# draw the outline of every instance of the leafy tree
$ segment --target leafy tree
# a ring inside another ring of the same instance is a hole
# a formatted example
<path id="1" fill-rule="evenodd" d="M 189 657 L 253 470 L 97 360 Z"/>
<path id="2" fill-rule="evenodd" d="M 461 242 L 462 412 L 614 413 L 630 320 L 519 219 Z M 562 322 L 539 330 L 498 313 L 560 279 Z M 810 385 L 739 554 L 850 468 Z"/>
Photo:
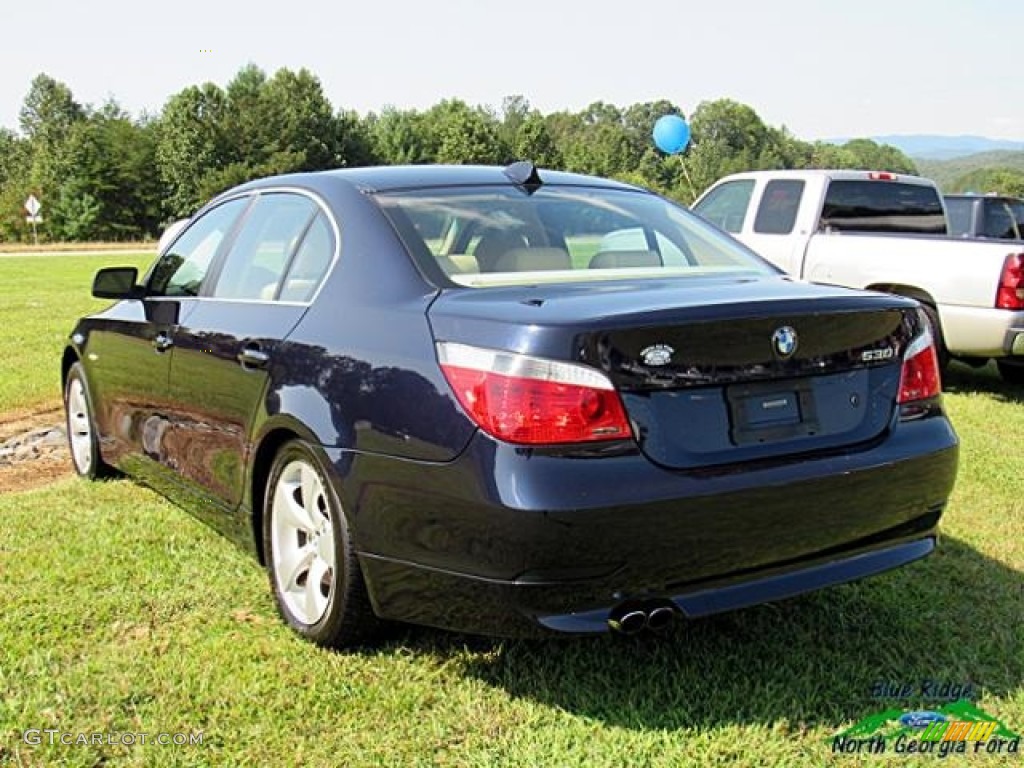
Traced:
<path id="1" fill-rule="evenodd" d="M 520 159 L 533 159 L 517 156 L 515 151 L 520 132 L 524 124 L 535 111 L 525 97 L 519 94 L 504 97 L 500 110 L 500 122 L 497 128 L 498 138 L 503 147 L 512 155 L 506 159 L 510 161 Z"/>
<path id="2" fill-rule="evenodd" d="M 294 72 L 282 68 L 267 82 L 263 95 L 269 117 L 268 128 L 274 134 L 264 146 L 262 154 L 268 161 L 275 157 L 288 156 L 294 158 L 294 162 L 279 166 L 278 172 L 327 169 L 340 162 L 341 134 L 330 103 L 324 94 L 319 79 L 305 69 Z"/>
<path id="3" fill-rule="evenodd" d="M 165 186 L 165 204 L 169 218 L 178 218 L 191 214 L 203 201 L 203 179 L 211 170 L 224 167 L 227 140 L 223 133 L 224 117 L 227 107 L 225 93 L 211 82 L 200 86 L 190 86 L 172 97 L 165 106 L 159 122 L 156 155 L 159 174 Z"/>
<path id="4" fill-rule="evenodd" d="M 337 139 L 335 165 L 342 167 L 347 166 L 363 166 L 372 165 L 378 162 L 373 147 L 373 141 L 370 131 L 368 121 L 362 120 L 356 112 L 343 110 L 335 115 L 335 127 Z"/>
<path id="5" fill-rule="evenodd" d="M 496 117 L 481 108 L 474 108 L 459 100 L 443 100 L 424 114 L 424 128 L 435 136 L 437 150 L 434 162 L 445 164 L 497 164 L 503 160 L 505 154 L 498 136 Z"/>
<path id="6" fill-rule="evenodd" d="M 27 141 L 18 137 L 15 133 L 0 127 L 0 188 L 10 180 L 26 175 L 29 169 L 30 161 L 30 149 Z"/>
<path id="7" fill-rule="evenodd" d="M 896 148 L 888 145 L 880 145 L 869 139 L 863 138 L 852 140 L 843 145 L 843 149 L 850 153 L 853 157 L 857 167 L 869 170 L 887 171 L 902 174 L 916 174 L 917 170 L 913 162 L 903 152 Z"/>
<path id="8" fill-rule="evenodd" d="M 557 113 L 550 118 L 549 127 L 566 170 L 604 176 L 613 176 L 635 170 L 631 165 L 632 145 L 622 120 L 622 113 L 616 106 L 596 101 L 578 113 Z"/>
<path id="9" fill-rule="evenodd" d="M 31 157 L 28 141 L 5 129 L 0 129 L 0 241 L 17 241 L 24 238 L 29 230 L 24 218 L 23 204 L 32 190 L 29 181 Z"/>
<path id="10" fill-rule="evenodd" d="M 82 241 L 96 239 L 100 236 L 98 232 L 101 212 L 101 203 L 88 189 L 89 183 L 82 177 L 74 177 L 63 184 L 57 197 L 51 207 L 51 218 L 50 231 L 57 240 L 73 240 Z"/>
<path id="11" fill-rule="evenodd" d="M 529 160 L 539 167 L 559 169 L 563 166 L 562 156 L 549 129 L 547 122 L 539 112 L 534 111 L 524 117 L 519 123 L 512 141 L 512 156 L 509 160 Z"/>
<path id="12" fill-rule="evenodd" d="M 43 73 L 34 77 L 19 114 L 20 127 L 29 143 L 31 158 L 29 181 L 39 197 L 45 203 L 56 197 L 61 181 L 61 174 L 67 164 L 66 150 L 72 132 L 76 125 L 85 119 L 86 113 L 82 106 L 74 100 L 71 90 L 64 84 Z"/>
<path id="13" fill-rule="evenodd" d="M 437 154 L 437 146 L 436 137 L 425 129 L 427 121 L 424 115 L 414 110 L 402 110 L 392 107 L 387 107 L 378 115 L 371 114 L 367 119 L 367 130 L 373 155 L 379 162 L 390 165 L 420 164 L 433 162 Z"/>
<path id="14" fill-rule="evenodd" d="M 75 123 L 85 117 L 84 109 L 74 99 L 71 91 L 68 86 L 43 73 L 34 77 L 19 114 L 20 127 L 24 135 L 32 142 L 41 141 L 51 143 L 58 143 L 65 138 L 67 134 Z"/>
<path id="15" fill-rule="evenodd" d="M 948 192 L 972 192 L 991 193 L 1024 198 L 1024 170 L 1009 168 L 996 167 L 979 169 L 969 172 L 958 178 L 949 186 Z"/>
<path id="16" fill-rule="evenodd" d="M 690 121 L 693 140 L 693 146 L 689 154 L 694 184 L 698 192 L 723 176 L 740 171 L 760 169 L 765 161 L 771 166 L 778 164 L 778 158 L 770 151 L 773 146 L 773 137 L 756 112 L 749 106 L 727 99 L 699 103 Z"/>

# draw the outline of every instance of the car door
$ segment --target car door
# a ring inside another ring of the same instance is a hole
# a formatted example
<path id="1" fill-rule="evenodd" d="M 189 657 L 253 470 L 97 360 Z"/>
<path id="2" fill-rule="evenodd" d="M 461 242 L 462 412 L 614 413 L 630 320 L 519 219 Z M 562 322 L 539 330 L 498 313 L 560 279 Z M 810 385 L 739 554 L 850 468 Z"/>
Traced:
<path id="1" fill-rule="evenodd" d="M 791 275 L 800 276 L 803 247 L 809 233 L 806 228 L 801 229 L 796 224 L 806 184 L 804 179 L 779 178 L 769 180 L 762 188 L 753 220 L 744 231 L 743 241 L 756 252 Z"/>
<path id="2" fill-rule="evenodd" d="M 203 280 L 213 263 L 217 249 L 228 235 L 245 206 L 245 201 L 238 201 L 212 210 L 159 257 L 143 280 L 143 298 L 122 301 L 103 314 L 90 335 L 88 354 L 94 394 L 101 405 L 97 418 L 107 460 L 121 464 L 127 459 L 148 457 L 159 462 L 163 456 L 162 433 L 166 418 L 172 339 L 179 323 L 193 308 Z"/>
<path id="3" fill-rule="evenodd" d="M 303 315 L 335 256 L 335 234 L 325 209 L 314 198 L 291 191 L 258 194 L 228 250 L 219 263 L 208 289 L 175 332 L 169 390 L 176 409 L 166 437 L 168 461 L 195 492 L 233 510 L 241 498 L 253 419 L 262 406 L 271 365 L 286 364 L 274 358 L 281 344 Z"/>

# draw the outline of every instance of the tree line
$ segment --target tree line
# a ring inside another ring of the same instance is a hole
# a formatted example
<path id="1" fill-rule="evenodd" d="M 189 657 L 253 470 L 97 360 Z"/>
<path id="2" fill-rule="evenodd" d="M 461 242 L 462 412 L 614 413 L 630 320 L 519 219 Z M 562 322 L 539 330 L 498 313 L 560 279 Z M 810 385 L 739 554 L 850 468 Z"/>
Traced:
<path id="1" fill-rule="evenodd" d="M 270 77 L 256 65 L 247 65 L 224 87 L 209 83 L 187 87 L 170 98 L 158 115 L 132 116 L 112 99 L 98 107 L 79 104 L 68 86 L 43 73 L 34 78 L 19 113 L 19 133 L 0 127 L 0 241 L 25 241 L 32 237 L 22 204 L 33 193 L 44 205 L 40 236 L 49 240 L 136 240 L 156 236 L 167 222 L 188 215 L 213 195 L 240 182 L 270 174 L 372 164 L 468 163 L 503 164 L 519 159 L 532 159 L 538 166 L 611 177 L 647 187 L 686 203 L 721 176 L 742 170 L 797 168 L 867 168 L 904 173 L 916 173 L 914 163 L 897 149 L 859 138 L 840 146 L 799 140 L 783 127 L 767 126 L 751 107 L 726 98 L 702 103 L 688 116 L 670 100 L 637 103 L 624 108 L 598 101 L 582 110 L 542 114 L 522 96 L 508 96 L 497 109 L 448 98 L 425 110 L 389 108 L 363 115 L 332 107 L 318 78 L 307 70 L 280 69 Z M 692 140 L 682 156 L 666 156 L 654 147 L 650 133 L 657 118 L 668 113 L 682 116 L 690 124 Z"/>

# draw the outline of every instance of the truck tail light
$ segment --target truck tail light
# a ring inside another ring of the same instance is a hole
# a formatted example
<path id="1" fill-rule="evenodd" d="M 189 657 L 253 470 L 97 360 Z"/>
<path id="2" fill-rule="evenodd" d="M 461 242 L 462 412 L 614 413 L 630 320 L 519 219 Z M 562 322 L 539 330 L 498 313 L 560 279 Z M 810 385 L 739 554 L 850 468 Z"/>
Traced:
<path id="1" fill-rule="evenodd" d="M 440 342 L 437 346 L 438 357 L 444 374 L 457 399 L 470 418 L 485 432 L 505 442 L 530 445 L 579 443 L 630 438 L 631 430 L 621 400 L 611 381 L 600 371 L 586 366 L 454 343 Z"/>
<path id="2" fill-rule="evenodd" d="M 899 178 L 897 175 L 889 172 L 869 172 L 868 175 L 869 180 L 895 181 Z"/>
<path id="3" fill-rule="evenodd" d="M 1024 253 L 1009 254 L 1004 262 L 997 291 L 995 307 L 1001 309 L 1019 310 L 1024 309 Z"/>
<path id="4" fill-rule="evenodd" d="M 930 328 L 926 329 L 908 345 L 903 359 L 897 403 L 902 405 L 935 397 L 941 394 L 941 377 L 935 344 Z"/>

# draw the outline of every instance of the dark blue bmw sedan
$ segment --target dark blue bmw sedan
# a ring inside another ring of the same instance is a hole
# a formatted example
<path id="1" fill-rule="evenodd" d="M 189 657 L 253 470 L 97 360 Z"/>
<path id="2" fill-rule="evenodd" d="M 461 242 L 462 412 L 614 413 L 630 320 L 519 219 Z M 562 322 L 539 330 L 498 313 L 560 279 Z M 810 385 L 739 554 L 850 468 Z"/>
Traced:
<path id="1" fill-rule="evenodd" d="M 664 199 L 628 185 L 517 164 L 507 167 L 366 168 L 273 177 L 231 189 L 200 209 L 164 247 L 145 276 L 121 267 L 99 271 L 92 292 L 117 302 L 77 324 L 62 359 L 71 451 L 78 473 L 92 478 L 117 467 L 162 491 L 226 534 L 251 546 L 265 565 L 280 612 L 290 626 L 317 644 L 337 647 L 367 642 L 384 619 L 490 634 L 633 632 L 867 577 L 925 556 L 935 548 L 938 522 L 955 480 L 958 441 L 942 408 L 935 348 L 926 317 L 911 299 L 814 285 L 788 278 L 726 235 Z"/>

